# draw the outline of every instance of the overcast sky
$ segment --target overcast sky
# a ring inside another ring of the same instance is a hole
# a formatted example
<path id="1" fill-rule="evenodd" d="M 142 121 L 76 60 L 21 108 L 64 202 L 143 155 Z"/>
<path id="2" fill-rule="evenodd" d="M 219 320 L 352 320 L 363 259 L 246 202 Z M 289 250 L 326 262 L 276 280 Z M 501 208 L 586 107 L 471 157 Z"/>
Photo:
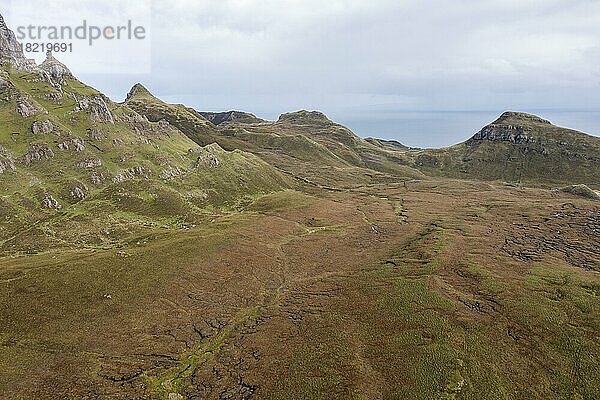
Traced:
<path id="1" fill-rule="evenodd" d="M 141 22 L 150 25 L 151 58 L 146 59 L 133 51 L 116 51 L 100 46 L 103 58 L 121 61 L 141 73 L 121 74 L 88 73 L 90 57 L 80 57 L 76 54 L 62 56 L 77 75 L 118 101 L 124 97 L 133 82 L 140 81 L 162 98 L 188 104 L 203 110 L 245 109 L 267 118 L 274 118 L 282 112 L 299 109 L 319 109 L 339 119 L 349 121 L 358 114 L 376 115 L 404 110 L 479 110 L 600 109 L 600 1 L 591 0 L 188 0 L 116 1 L 121 19 L 135 10 Z M 93 1 L 55 0 L 56 9 L 75 17 L 101 20 L 101 14 L 108 12 Z M 45 7 L 46 0 L 27 0 L 32 9 Z M 20 8 L 20 1 L 13 0 L 11 11 Z M 130 6 L 123 12 L 124 2 Z M 147 74 L 145 64 L 152 68 Z"/>

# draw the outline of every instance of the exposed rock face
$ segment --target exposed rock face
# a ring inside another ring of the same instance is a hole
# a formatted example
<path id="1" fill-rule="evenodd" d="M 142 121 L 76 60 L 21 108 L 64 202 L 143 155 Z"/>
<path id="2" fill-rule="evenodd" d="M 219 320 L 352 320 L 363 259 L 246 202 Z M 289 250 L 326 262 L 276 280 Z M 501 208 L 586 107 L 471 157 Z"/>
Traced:
<path id="1" fill-rule="evenodd" d="M 287 113 L 283 114 L 279 117 L 278 122 L 288 122 L 288 123 L 305 125 L 310 124 L 332 124 L 333 122 L 324 114 L 320 112 L 316 111 L 310 111 L 302 110 L 297 112 Z"/>
<path id="2" fill-rule="evenodd" d="M 485 140 L 509 142 L 514 144 L 533 143 L 536 141 L 531 132 L 531 125 L 547 125 L 552 126 L 551 122 L 534 115 L 520 112 L 513 112 L 509 111 L 504 113 L 495 121 L 491 124 L 486 126 L 479 132 L 474 135 L 470 140 L 477 141 Z"/>
<path id="3" fill-rule="evenodd" d="M 53 56 L 50 50 L 46 55 L 46 60 L 41 64 L 39 68 L 46 73 L 47 73 L 53 83 L 61 85 L 64 84 L 67 78 L 74 78 L 71 72 L 65 65 L 60 62 Z"/>
<path id="4" fill-rule="evenodd" d="M 37 67 L 34 61 L 25 58 L 23 51 L 14 34 L 6 25 L 3 17 L 0 14 L 0 64 L 8 63 L 11 64 L 14 68 L 29 71 L 34 71 Z"/>
<path id="5" fill-rule="evenodd" d="M 77 166 L 80 168 L 87 169 L 91 169 L 96 168 L 102 166 L 102 160 L 98 159 L 87 159 L 78 163 Z"/>
<path id="6" fill-rule="evenodd" d="M 50 195 L 46 195 L 43 200 L 41 205 L 45 208 L 54 209 L 58 210 L 62 209 L 62 205 L 54 198 Z"/>
<path id="7" fill-rule="evenodd" d="M 221 162 L 216 154 L 218 150 L 213 147 L 214 146 L 209 145 L 201 148 L 195 149 L 190 149 L 189 152 L 191 154 L 198 154 L 197 158 L 193 165 L 192 164 L 192 169 L 197 169 L 203 166 L 214 167 L 219 166 Z"/>
<path id="8" fill-rule="evenodd" d="M 33 134 L 37 135 L 40 134 L 48 134 L 53 132 L 54 130 L 54 126 L 51 121 L 47 120 L 43 121 L 36 121 L 32 124 L 32 128 L 31 129 Z"/>
<path id="9" fill-rule="evenodd" d="M 33 144 L 23 156 L 22 158 L 24 165 L 29 165 L 37 161 L 41 161 L 50 159 L 54 157 L 54 153 L 50 147 L 44 143 L 39 144 Z"/>
<path id="10" fill-rule="evenodd" d="M 145 168 L 140 166 L 136 166 L 128 169 L 119 171 L 117 175 L 112 178 L 114 183 L 118 183 L 126 181 L 135 179 L 136 177 L 147 178 L 151 175 L 151 171 L 146 170 Z"/>
<path id="11" fill-rule="evenodd" d="M 215 125 L 219 125 L 227 123 L 232 123 L 236 122 L 241 123 L 260 123 L 265 121 L 259 118 L 252 114 L 244 112 L 238 111 L 229 111 L 227 112 L 199 112 L 202 116 Z"/>
<path id="12" fill-rule="evenodd" d="M 74 149 L 76 152 L 80 152 L 84 150 L 85 150 L 85 144 L 84 140 L 78 137 L 74 137 L 69 140 L 70 141 L 65 141 L 58 144 L 59 149 L 64 150 Z"/>
<path id="13" fill-rule="evenodd" d="M 75 109 L 74 112 L 86 111 L 90 111 L 90 119 L 94 122 L 105 123 L 109 123 L 113 124 L 115 120 L 114 116 L 110 110 L 105 99 L 101 96 L 93 96 L 91 97 L 86 97 L 82 99 L 78 100 L 78 105 Z"/>
<path id="14" fill-rule="evenodd" d="M 510 142 L 511 143 L 518 144 L 535 142 L 535 138 L 528 134 L 526 126 L 514 125 L 506 124 L 508 125 L 494 123 L 487 126 L 473 136 L 472 140 L 478 141 L 482 140 Z"/>
<path id="15" fill-rule="evenodd" d="M 16 111 L 22 116 L 27 118 L 36 114 L 42 111 L 41 109 L 30 100 L 24 97 L 23 97 L 17 101 Z"/>
<path id="16" fill-rule="evenodd" d="M 0 94 L 5 94 L 11 90 L 13 86 L 12 84 L 9 80 L 8 76 L 4 71 L 0 71 Z"/>
<path id="17" fill-rule="evenodd" d="M 84 200 L 87 196 L 86 191 L 87 193 L 87 189 L 85 186 L 81 185 L 75 185 L 70 191 L 70 195 L 73 200 L 78 201 Z"/>
<path id="18" fill-rule="evenodd" d="M 161 172 L 160 177 L 160 178 L 164 180 L 168 180 L 173 179 L 184 174 L 184 171 L 179 168 L 180 167 L 176 167 L 168 166 L 170 167 L 166 169 Z"/>
<path id="19" fill-rule="evenodd" d="M 15 169 L 14 161 L 11 154 L 7 151 L 4 147 L 0 146 L 0 174 L 4 173 L 6 171 L 15 171 L 16 167 Z"/>

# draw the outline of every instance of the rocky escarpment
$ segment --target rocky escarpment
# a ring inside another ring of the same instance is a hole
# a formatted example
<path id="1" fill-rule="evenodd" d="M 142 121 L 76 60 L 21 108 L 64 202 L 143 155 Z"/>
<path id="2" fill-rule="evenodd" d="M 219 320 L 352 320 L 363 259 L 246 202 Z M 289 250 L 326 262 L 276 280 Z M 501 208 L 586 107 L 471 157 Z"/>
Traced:
<path id="1" fill-rule="evenodd" d="M 325 114 L 317 111 L 310 111 L 302 110 L 296 112 L 286 113 L 281 115 L 278 120 L 279 123 L 306 124 L 334 124 Z"/>
<path id="2" fill-rule="evenodd" d="M 252 114 L 244 112 L 238 111 L 229 111 L 225 112 L 199 112 L 202 116 L 215 125 L 221 125 L 227 123 L 260 123 L 265 121 L 259 118 Z"/>
<path id="3" fill-rule="evenodd" d="M 470 141 L 479 141 L 483 140 L 508 142 L 516 144 L 529 143 L 534 143 L 536 139 L 533 134 L 531 124 L 553 125 L 548 121 L 530 114 L 515 112 L 505 112 L 502 116 L 492 123 L 486 126 L 472 137 Z"/>
<path id="4" fill-rule="evenodd" d="M 0 14 L 0 64 L 8 63 L 18 69 L 30 71 L 37 67 L 35 61 L 25 58 L 21 45 L 18 42 L 14 33 L 9 29 L 5 23 L 4 18 Z"/>

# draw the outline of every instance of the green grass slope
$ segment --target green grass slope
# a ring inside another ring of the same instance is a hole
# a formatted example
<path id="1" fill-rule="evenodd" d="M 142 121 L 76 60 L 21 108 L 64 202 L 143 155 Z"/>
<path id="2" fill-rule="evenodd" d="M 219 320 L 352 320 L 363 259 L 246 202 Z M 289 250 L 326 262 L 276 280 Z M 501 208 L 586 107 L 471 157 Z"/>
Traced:
<path id="1" fill-rule="evenodd" d="M 594 188 L 600 188 L 600 138 L 572 130 L 556 126 L 547 121 L 535 116 L 523 113 L 506 112 L 497 120 L 483 129 L 466 142 L 444 149 L 419 151 L 415 157 L 415 163 L 418 168 L 429 174 L 440 174 L 457 178 L 495 180 L 533 184 L 585 184 Z"/>
<path id="2" fill-rule="evenodd" d="M 7 65 L 0 72 L 0 177 L 2 184 L 2 228 L 0 232 L 0 250 L 33 252 L 60 243 L 82 242 L 77 236 L 82 227 L 93 227 L 92 234 L 80 235 L 87 244 L 109 241 L 112 235 L 102 233 L 108 224 L 127 225 L 132 232 L 148 223 L 169 224 L 191 223 L 209 207 L 229 208 L 248 197 L 289 187 L 289 179 L 253 154 L 236 151 L 225 151 L 216 143 L 201 146 L 164 119 L 149 120 L 125 105 L 114 103 L 94 89 L 69 76 L 58 82 L 37 71 L 27 72 L 16 70 Z M 198 135 L 212 124 L 199 119 Z"/>

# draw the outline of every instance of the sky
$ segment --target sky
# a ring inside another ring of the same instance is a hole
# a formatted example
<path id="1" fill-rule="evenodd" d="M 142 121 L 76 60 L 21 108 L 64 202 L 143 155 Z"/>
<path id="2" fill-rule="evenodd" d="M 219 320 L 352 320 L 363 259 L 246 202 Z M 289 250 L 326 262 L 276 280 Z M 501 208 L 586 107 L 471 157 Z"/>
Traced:
<path id="1" fill-rule="evenodd" d="M 365 136 L 393 137 L 413 145 L 433 146 L 450 144 L 460 136 L 467 136 L 505 110 L 521 110 L 561 116 L 559 122 L 600 134 L 600 0 L 199 0 L 55 0 L 52 12 L 39 13 L 47 0 L 28 0 L 26 11 L 21 0 L 12 0 L 8 9 L 7 23 L 21 24 L 32 18 L 44 19 L 37 24 L 75 23 L 84 18 L 99 25 L 118 24 L 129 19 L 146 27 L 149 37 L 143 42 L 118 43 L 106 41 L 70 54 L 57 54 L 79 78 L 117 100 L 122 100 L 134 82 L 141 82 L 155 94 L 168 101 L 185 103 L 200 110 L 246 110 L 268 119 L 276 119 L 280 113 L 301 109 L 317 109 Z M 454 122 L 455 130 L 444 135 L 444 114 L 458 120 L 464 118 L 464 124 Z M 428 136 L 428 129 L 437 133 Z"/>

